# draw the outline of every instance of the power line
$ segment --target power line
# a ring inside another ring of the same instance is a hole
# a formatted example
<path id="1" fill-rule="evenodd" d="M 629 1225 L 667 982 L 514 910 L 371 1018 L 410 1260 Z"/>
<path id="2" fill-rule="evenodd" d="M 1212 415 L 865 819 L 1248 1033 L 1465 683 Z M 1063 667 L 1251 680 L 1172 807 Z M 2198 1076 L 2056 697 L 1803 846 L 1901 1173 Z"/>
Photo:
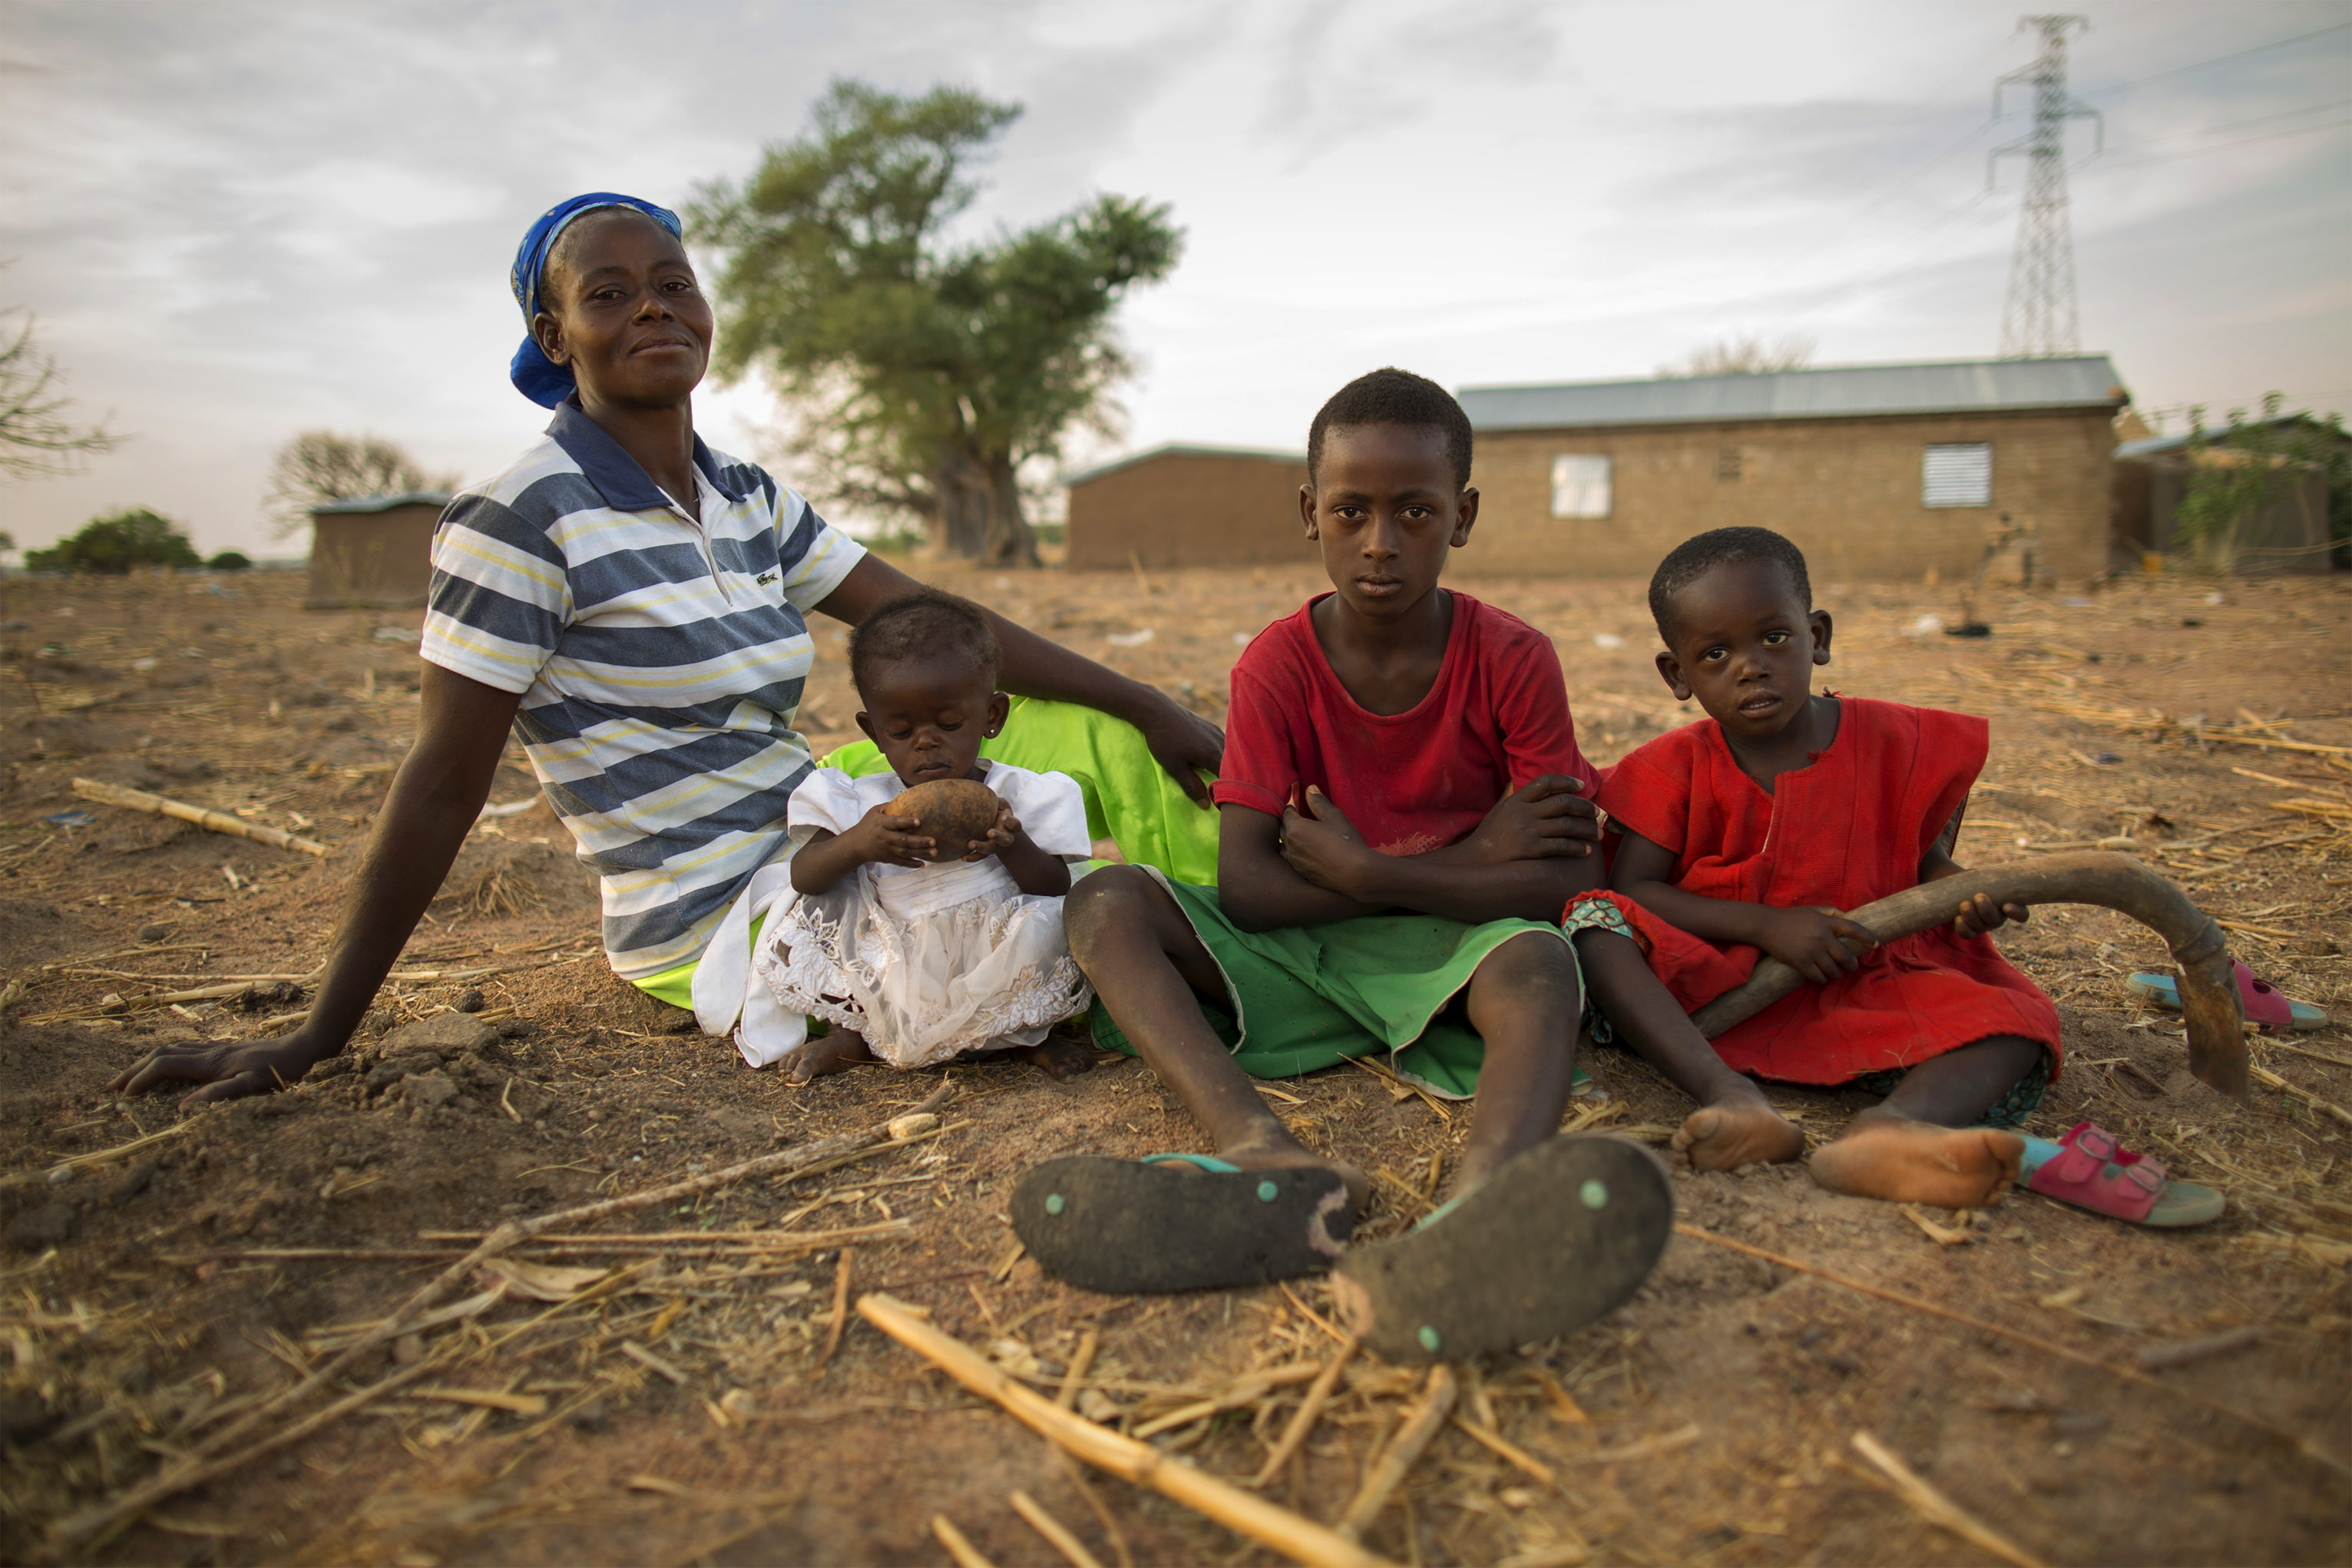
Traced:
<path id="1" fill-rule="evenodd" d="M 2223 56 L 2171 68 L 2129 81 L 2093 90 L 2084 95 L 2087 98 L 2104 97 L 2128 90 L 2153 81 L 2203 69 L 2352 27 L 2352 22 L 2346 22 Z"/>
<path id="2" fill-rule="evenodd" d="M 2200 146 L 2158 153 L 2117 163 L 2092 163 L 2079 172 L 2086 174 L 2122 170 L 2238 147 L 2352 125 L 2352 118 L 2345 118 Z"/>

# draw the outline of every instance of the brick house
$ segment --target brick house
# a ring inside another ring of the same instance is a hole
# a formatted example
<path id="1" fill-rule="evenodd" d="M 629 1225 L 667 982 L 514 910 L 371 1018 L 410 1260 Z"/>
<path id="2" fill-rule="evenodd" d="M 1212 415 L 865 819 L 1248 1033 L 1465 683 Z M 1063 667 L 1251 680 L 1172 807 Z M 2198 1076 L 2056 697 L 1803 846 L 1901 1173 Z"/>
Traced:
<path id="1" fill-rule="evenodd" d="M 1695 532 L 1719 526 L 1764 525 L 1788 535 L 1805 551 L 1817 581 L 1917 579 L 1929 570 L 1965 581 L 1999 554 L 2037 578 L 2084 581 L 2108 570 L 2116 414 L 2129 400 L 2105 355 L 2080 357 L 1822 368 L 1762 374 L 1549 385 L 1465 387 L 1458 394 L 1478 436 L 1474 481 L 1483 493 L 1480 522 L 1456 569 L 1487 575 L 1646 576 L 1669 548 Z"/>
<path id="2" fill-rule="evenodd" d="M 1300 525 L 1297 495 L 1307 478 L 1305 454 L 1171 444 L 1066 476 L 1068 501 L 1066 563 L 1069 568 L 1127 569 L 1139 563 L 1147 569 L 1200 566 L 1299 564 L 1318 559 Z"/>

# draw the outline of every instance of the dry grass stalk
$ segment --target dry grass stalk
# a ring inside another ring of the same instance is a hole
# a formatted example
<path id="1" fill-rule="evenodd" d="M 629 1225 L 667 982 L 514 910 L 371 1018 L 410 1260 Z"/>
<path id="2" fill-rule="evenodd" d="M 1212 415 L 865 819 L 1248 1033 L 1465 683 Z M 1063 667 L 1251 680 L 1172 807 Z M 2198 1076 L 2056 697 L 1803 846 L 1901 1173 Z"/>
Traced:
<path id="1" fill-rule="evenodd" d="M 838 1256 L 833 1300 L 825 1340 L 815 1364 L 816 1370 L 822 1370 L 829 1362 L 839 1344 L 845 1328 L 853 1268 L 853 1248 L 844 1246 Z"/>
<path id="2" fill-rule="evenodd" d="M 327 856 L 327 847 L 319 842 L 263 826 L 248 823 L 238 817 L 141 791 L 78 777 L 70 781 L 73 793 L 80 798 L 189 822 L 202 829 L 320 858 Z"/>
<path id="3" fill-rule="evenodd" d="M 1015 1511 L 1076 1568 L 1105 1568 L 1102 1564 L 1071 1531 L 1024 1490 L 1015 1489 L 1010 1495 L 1010 1501 Z"/>
<path id="4" fill-rule="evenodd" d="M 469 1278 L 475 1267 L 539 1235 L 701 1194 L 745 1180 L 791 1172 L 881 1140 L 886 1128 L 877 1127 L 817 1140 L 688 1180 L 505 1225 L 415 1292 L 388 1318 L 310 1374 L 253 1407 L 204 1445 L 215 1456 L 257 1424 L 337 1378 L 356 1358 L 394 1338 L 455 1286 Z M 164 1500 L 236 1468 L 218 1458 L 195 1457 L 172 1467 L 111 1500 L 63 1520 L 52 1528 L 60 1545 L 80 1544 L 110 1532 Z M 308 1432 L 333 1416 L 323 1413 L 298 1422 L 233 1457 L 237 1463 L 288 1441 L 289 1433 Z M 932 1110 L 951 1097 L 954 1086 L 943 1084 L 917 1109 Z M 326 1408 L 336 1415 L 356 1406 L 345 1399 Z"/>
<path id="5" fill-rule="evenodd" d="M 1083 1331 L 1079 1343 L 1069 1363 L 1055 1399 L 1055 1404 L 1066 1411 L 1074 1408 L 1079 1387 L 1099 1348 L 1101 1336 L 1098 1325 L 1089 1324 Z"/>
<path id="6" fill-rule="evenodd" d="M 2040 1337 L 1717 1235 L 1679 1221 L 1674 1228 L 1679 1234 L 1823 1279 L 1855 1291 L 1949 1321 L 1975 1331 L 2020 1342 L 2051 1355 L 2106 1373 L 2120 1379 L 2161 1391 L 2221 1415 L 2268 1436 L 2336 1473 L 2352 1477 L 2352 1466 L 2322 1449 L 2316 1441 L 2187 1389 Z"/>
<path id="7" fill-rule="evenodd" d="M 47 1182 L 48 1171 L 59 1168 L 78 1169 L 110 1163 L 184 1134 L 192 1123 L 181 1122 L 109 1149 L 69 1157 L 40 1171 L 10 1172 L 0 1175 L 0 1186 Z"/>
<path id="8" fill-rule="evenodd" d="M 1866 1431 L 1857 1430 L 1852 1436 L 1853 1447 L 1891 1479 L 1899 1497 L 1922 1518 L 2020 1568 L 2047 1568 L 2042 1562 L 1975 1518 L 1923 1479 Z"/>
<path id="9" fill-rule="evenodd" d="M 2296 1097 L 2346 1124 L 2352 1124 L 2352 1111 L 2292 1083 L 2274 1072 L 2257 1064 L 2252 1064 L 2249 1070 L 2258 1081 Z"/>
<path id="10" fill-rule="evenodd" d="M 1351 1541 L 1358 1540 L 1389 1501 L 1415 1462 L 1445 1425 L 1453 1411 L 1460 1389 L 1452 1367 L 1441 1363 L 1431 1369 L 1423 1384 L 1423 1396 L 1402 1426 L 1367 1470 L 1362 1485 L 1343 1512 L 1337 1527 L 1339 1533 Z"/>
<path id="11" fill-rule="evenodd" d="M 1453 1418 L 1454 1425 L 1475 1440 L 1527 1474 L 1539 1484 L 1548 1487 L 1554 1483 L 1557 1476 L 1553 1469 L 1507 1440 L 1491 1426 L 1456 1413 Z"/>
<path id="12" fill-rule="evenodd" d="M 1135 1568 L 1134 1559 L 1117 1521 L 1076 1463 L 1066 1450 L 1049 1441 L 1047 1447 L 1105 1531 L 1121 1568 Z"/>
<path id="13" fill-rule="evenodd" d="M 1150 1447 L 1058 1407 L 964 1344 L 928 1324 L 903 1302 L 872 1292 L 860 1299 L 856 1310 L 872 1325 L 941 1369 L 971 1392 L 995 1401 L 1016 1418 L 1086 1462 L 1154 1490 L 1311 1568 L 1396 1568 L 1337 1533 Z"/>
<path id="14" fill-rule="evenodd" d="M 1276 1477 L 1310 1437 L 1344 1370 L 1360 1348 L 1360 1339 L 1349 1334 L 1319 1372 L 1305 1394 L 1300 1405 L 1257 1474 L 1246 1484 L 1254 1489 L 1265 1487 Z"/>
<path id="15" fill-rule="evenodd" d="M 979 1551 L 944 1514 L 935 1512 L 930 1521 L 932 1533 L 960 1568 L 994 1568 L 992 1562 Z"/>

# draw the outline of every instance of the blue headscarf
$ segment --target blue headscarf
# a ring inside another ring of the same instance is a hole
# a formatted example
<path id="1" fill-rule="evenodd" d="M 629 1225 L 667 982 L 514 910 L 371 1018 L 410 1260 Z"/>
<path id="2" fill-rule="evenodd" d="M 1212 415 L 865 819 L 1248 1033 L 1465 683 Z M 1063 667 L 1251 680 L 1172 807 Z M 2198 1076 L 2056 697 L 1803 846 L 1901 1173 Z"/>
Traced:
<path id="1" fill-rule="evenodd" d="M 510 379 L 519 391 L 541 405 L 552 408 L 564 402 L 577 388 L 572 369 L 555 363 L 544 354 L 530 333 L 530 324 L 541 308 L 540 289 L 544 264 L 558 237 L 573 219 L 591 211 L 614 207 L 634 210 L 653 218 L 675 237 L 682 237 L 682 223 L 674 212 L 633 196 L 602 191 L 577 195 L 548 210 L 530 226 L 515 256 L 509 287 L 523 314 L 527 333 L 510 363 Z"/>

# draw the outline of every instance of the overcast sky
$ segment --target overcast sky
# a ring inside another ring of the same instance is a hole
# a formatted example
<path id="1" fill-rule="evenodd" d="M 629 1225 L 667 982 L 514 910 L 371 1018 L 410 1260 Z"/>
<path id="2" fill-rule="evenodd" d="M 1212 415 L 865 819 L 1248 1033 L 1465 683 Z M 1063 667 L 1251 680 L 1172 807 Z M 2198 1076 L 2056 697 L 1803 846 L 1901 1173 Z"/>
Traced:
<path id="1" fill-rule="evenodd" d="M 148 504 L 187 523 L 201 547 L 269 548 L 257 505 L 271 452 L 310 426 L 391 436 L 429 465 L 479 478 L 499 470 L 545 423 L 504 378 L 520 328 L 505 280 L 520 230 L 554 199 L 602 187 L 682 205 L 701 181 L 749 173 L 762 144 L 794 138 L 828 77 L 852 74 L 904 92 L 953 80 L 1028 106 L 992 163 L 972 232 L 1040 221 L 1105 190 L 1169 202 L 1189 237 L 1179 271 L 1125 308 L 1124 330 L 1140 362 L 1118 450 L 1177 440 L 1296 447 L 1319 400 L 1353 374 L 1394 362 L 1453 384 L 1638 376 L 1726 332 L 1803 333 L 1827 364 L 1991 355 L 2024 169 L 2010 159 L 1989 195 L 1986 151 L 2024 131 L 2025 94 L 1992 121 L 1991 81 L 2032 56 L 2014 4 L 1840 0 L 1519 4 L 1510 0 L 1262 0 L 1255 4 L 842 3 L 40 4 L 0 4 L 0 304 L 31 308 L 80 405 L 133 437 L 75 479 L 0 482 L 0 527 L 36 545 L 115 505 Z M 2074 53 L 2074 89 L 2106 114 L 2104 154 L 2083 126 L 2071 147 L 2083 347 L 2109 353 L 2143 408 L 2247 403 L 2277 387 L 2300 406 L 2352 406 L 2352 5 L 2316 0 L 2091 0 Z M 756 387 L 704 393 L 698 421 L 715 446 L 761 456 L 769 407 Z"/>

